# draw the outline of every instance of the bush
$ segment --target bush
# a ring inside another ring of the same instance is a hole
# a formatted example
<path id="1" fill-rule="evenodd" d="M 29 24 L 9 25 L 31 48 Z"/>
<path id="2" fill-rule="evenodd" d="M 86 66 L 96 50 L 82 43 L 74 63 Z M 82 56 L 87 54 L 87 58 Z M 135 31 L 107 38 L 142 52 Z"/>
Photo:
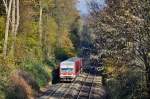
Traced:
<path id="1" fill-rule="evenodd" d="M 4 90 L 3 92 L 0 88 L 0 99 L 5 99 L 5 95 Z"/>
<path id="2" fill-rule="evenodd" d="M 56 65 L 54 61 L 49 61 L 42 63 L 41 61 L 30 59 L 26 59 L 25 61 L 19 63 L 17 67 L 15 64 L 15 66 L 8 64 L 4 64 L 4 66 L 0 66 L 0 80 L 1 78 L 0 85 L 0 99 L 30 99 L 30 97 L 33 97 L 37 95 L 37 94 L 40 90 L 40 86 L 44 86 L 45 85 L 50 81 L 52 80 L 52 69 L 54 69 Z"/>
<path id="3" fill-rule="evenodd" d="M 33 98 L 33 92 L 31 87 L 26 81 L 20 74 L 21 74 L 20 70 L 19 72 L 17 72 L 10 77 L 10 84 L 7 89 L 6 94 L 6 99 L 31 99 L 32 96 Z"/>
<path id="4" fill-rule="evenodd" d="M 55 66 L 55 64 L 54 63 L 49 61 L 48 63 L 44 64 L 40 62 L 31 60 L 26 60 L 28 61 L 25 61 L 23 65 L 23 69 L 31 74 L 37 82 L 39 86 L 43 86 L 47 84 L 47 81 L 48 83 L 51 79 L 51 67 Z"/>
<path id="5" fill-rule="evenodd" d="M 40 88 L 37 82 L 32 76 L 32 75 L 24 71 L 20 70 L 18 71 L 18 75 L 24 79 L 27 83 L 27 84 L 31 86 L 31 88 L 35 91 L 39 91 L 40 89 Z"/>
<path id="6" fill-rule="evenodd" d="M 33 62 L 29 60 L 25 62 L 23 66 L 23 68 L 24 70 L 29 72 L 34 78 L 37 82 L 39 84 L 37 85 L 44 86 L 42 85 L 46 84 L 48 76 L 47 78 L 47 74 L 48 75 L 45 70 L 44 70 L 42 66 L 44 66 L 42 64 Z"/>
<path id="7" fill-rule="evenodd" d="M 0 65 L 0 99 L 4 99 L 5 97 L 5 92 L 8 85 L 9 80 L 8 79 L 9 75 L 11 71 L 12 70 L 8 67 L 3 65 Z"/>
<path id="8" fill-rule="evenodd" d="M 0 85 L 0 99 L 30 99 L 32 97 L 36 96 L 37 94 L 40 90 L 40 86 L 44 86 L 45 85 L 50 81 L 52 77 L 51 78 L 52 72 L 51 67 L 55 67 L 55 66 L 54 62 L 49 61 L 49 62 L 45 64 L 41 64 L 43 63 L 38 61 L 32 60 L 27 60 L 18 65 L 20 66 L 18 68 L 17 66 L 14 68 L 7 68 L 7 64 L 6 66 L 0 66 L 0 80 L 1 78 Z M 20 68 L 19 70 L 17 69 Z"/>
<path id="9" fill-rule="evenodd" d="M 143 84 L 145 84 L 144 80 L 145 81 L 143 77 L 144 77 L 144 74 L 142 73 L 143 72 L 137 69 L 133 70 L 132 69 L 128 69 L 127 71 L 120 75 L 115 76 L 117 77 L 112 77 L 107 80 L 107 85 L 109 88 L 111 95 L 112 99 L 146 99 L 146 94 L 145 96 L 144 89 L 147 87 Z"/>

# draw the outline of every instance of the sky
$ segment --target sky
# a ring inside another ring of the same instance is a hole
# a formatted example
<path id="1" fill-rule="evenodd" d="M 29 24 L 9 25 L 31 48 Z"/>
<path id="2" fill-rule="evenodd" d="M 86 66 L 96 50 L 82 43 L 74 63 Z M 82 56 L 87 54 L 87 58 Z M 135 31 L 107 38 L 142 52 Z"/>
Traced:
<path id="1" fill-rule="evenodd" d="M 79 0 L 79 3 L 77 4 L 77 8 L 80 12 L 82 14 L 88 14 L 88 9 L 86 4 L 86 0 Z M 104 5 L 104 1 L 106 0 L 96 0 L 101 3 L 100 4 Z"/>

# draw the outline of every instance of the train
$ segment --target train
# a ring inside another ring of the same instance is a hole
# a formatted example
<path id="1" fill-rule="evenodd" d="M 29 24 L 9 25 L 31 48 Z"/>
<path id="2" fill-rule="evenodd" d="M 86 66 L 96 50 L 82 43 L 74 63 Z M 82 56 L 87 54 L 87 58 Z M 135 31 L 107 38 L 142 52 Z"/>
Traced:
<path id="1" fill-rule="evenodd" d="M 59 75 L 60 81 L 73 81 L 77 75 L 78 76 L 82 71 L 83 63 L 84 63 L 82 58 L 75 57 L 71 57 L 73 58 L 70 58 L 66 60 L 61 62 L 59 68 Z"/>

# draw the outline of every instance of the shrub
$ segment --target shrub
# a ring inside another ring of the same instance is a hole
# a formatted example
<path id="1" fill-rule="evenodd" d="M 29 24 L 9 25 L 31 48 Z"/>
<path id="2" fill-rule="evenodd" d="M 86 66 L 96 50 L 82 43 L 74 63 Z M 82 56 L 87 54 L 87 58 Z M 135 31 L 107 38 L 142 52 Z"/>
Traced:
<path id="1" fill-rule="evenodd" d="M 5 99 L 5 95 L 4 90 L 3 92 L 0 88 L 0 99 Z"/>
<path id="2" fill-rule="evenodd" d="M 31 86 L 31 88 L 35 91 L 39 91 L 40 89 L 40 88 L 37 82 L 33 77 L 32 75 L 24 71 L 20 70 L 18 71 L 18 75 L 24 79 L 27 83 L 27 84 Z"/>
<path id="3" fill-rule="evenodd" d="M 6 89 L 8 85 L 8 80 L 9 82 L 8 78 L 11 71 L 12 70 L 8 67 L 3 65 L 0 65 L 0 99 L 4 99 L 5 95 L 5 90 L 6 92 L 5 88 Z M 2 62 L 1 61 L 1 63 L 2 63 Z"/>
<path id="4" fill-rule="evenodd" d="M 47 84 L 47 83 L 50 79 L 50 76 L 51 78 L 49 71 L 51 71 L 45 68 L 47 67 L 48 69 L 48 65 L 45 65 L 37 61 L 29 60 L 28 60 L 24 62 L 23 67 L 24 70 L 29 72 L 34 78 L 37 82 L 39 86 L 43 86 Z"/>
<path id="5" fill-rule="evenodd" d="M 107 80 L 107 85 L 109 88 L 111 95 L 112 99 L 147 99 L 145 94 L 144 91 L 144 87 L 147 87 L 144 84 L 144 79 L 139 77 L 140 76 L 142 77 L 143 76 L 141 72 L 142 71 L 138 71 L 132 70 L 133 71 L 129 71 L 127 72 L 123 75 L 119 77 L 115 78 L 111 78 Z"/>
<path id="6" fill-rule="evenodd" d="M 18 73 L 20 72 L 17 72 L 11 76 L 10 79 L 10 85 L 9 85 L 7 90 L 6 93 L 6 99 L 31 99 L 32 96 L 33 98 L 33 94 L 31 86 L 27 83 L 25 79 L 21 77 L 22 76 Z"/>

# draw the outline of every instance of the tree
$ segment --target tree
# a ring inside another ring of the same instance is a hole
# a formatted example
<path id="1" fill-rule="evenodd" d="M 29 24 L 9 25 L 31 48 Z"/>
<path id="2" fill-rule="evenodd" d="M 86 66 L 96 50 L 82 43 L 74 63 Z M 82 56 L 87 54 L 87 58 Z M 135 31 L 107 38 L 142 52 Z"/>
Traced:
<path id="1" fill-rule="evenodd" d="M 107 0 L 106 3 L 107 3 L 107 7 L 102 8 L 104 9 L 98 9 L 101 8 L 97 3 L 97 2 L 92 1 L 90 4 L 91 11 L 90 15 L 90 25 L 93 30 L 93 43 L 95 46 L 97 55 L 101 56 L 99 57 L 104 57 L 105 62 L 107 63 L 108 59 L 112 58 L 115 62 L 115 67 L 116 65 L 117 70 L 119 70 L 118 68 L 127 68 L 128 71 L 133 70 L 138 70 L 142 72 L 144 71 L 145 73 L 147 89 L 148 96 L 150 96 L 149 85 L 149 74 L 150 76 L 149 70 L 150 66 L 149 65 L 149 25 L 149 12 L 150 10 L 149 5 L 149 1 L 145 0 L 146 1 L 136 0 L 131 0 L 133 1 L 127 0 L 121 0 L 123 1 L 117 0 Z M 118 76 L 120 77 L 120 81 L 124 81 L 123 76 Z M 128 77 L 133 75 L 129 75 L 125 77 Z M 113 73 L 109 74 L 113 75 L 114 71 Z M 142 76 L 144 75 L 140 75 L 138 76 Z"/>
<path id="2" fill-rule="evenodd" d="M 9 5 L 8 10 L 6 10 L 7 12 L 7 18 L 6 22 L 5 35 L 4 43 L 3 52 L 3 56 L 5 60 L 7 53 L 8 37 L 9 30 L 10 24 L 10 16 L 11 12 L 12 0 L 10 0 L 9 3 Z M 5 9 L 7 9 L 6 5 L 6 1 L 4 0 L 3 3 L 4 3 L 6 8 Z"/>
<path id="3" fill-rule="evenodd" d="M 40 11 L 39 24 L 39 33 L 40 45 L 42 44 L 42 23 L 43 19 L 42 21 L 43 13 L 42 1 L 40 0 Z"/>
<path id="4" fill-rule="evenodd" d="M 20 19 L 20 13 L 19 8 L 20 10 L 20 5 L 19 0 L 13 0 L 12 14 L 12 30 L 11 31 L 13 40 L 12 38 L 11 52 L 13 58 L 15 54 L 15 48 L 16 38 L 18 30 Z"/>

